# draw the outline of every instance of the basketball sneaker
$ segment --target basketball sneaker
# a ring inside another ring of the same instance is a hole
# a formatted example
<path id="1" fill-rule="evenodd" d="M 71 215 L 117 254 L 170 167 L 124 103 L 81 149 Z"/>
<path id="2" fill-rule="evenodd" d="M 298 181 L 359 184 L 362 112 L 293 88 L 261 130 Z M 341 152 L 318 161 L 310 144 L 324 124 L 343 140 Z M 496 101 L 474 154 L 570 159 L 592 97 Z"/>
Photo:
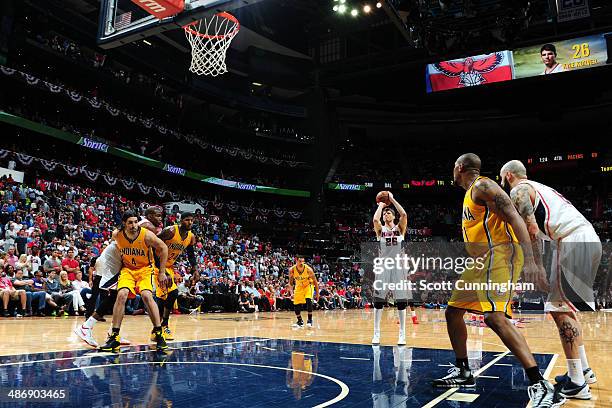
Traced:
<path id="1" fill-rule="evenodd" d="M 570 380 L 566 382 L 557 384 L 556 388 L 559 393 L 563 396 L 567 398 L 586 400 L 590 400 L 592 396 L 587 381 L 581 385 L 576 384 Z"/>
<path id="2" fill-rule="evenodd" d="M 587 384 L 593 384 L 597 382 L 597 378 L 594 372 L 591 368 L 586 368 L 588 369 L 583 370 L 583 373 Z M 555 382 L 559 384 L 560 383 L 564 383 L 569 381 L 570 377 L 569 378 L 567 371 L 564 375 L 560 375 L 555 377 Z"/>
<path id="3" fill-rule="evenodd" d="M 111 333 L 108 337 L 107 342 L 102 346 L 98 348 L 98 351 L 105 352 L 119 352 L 120 350 L 120 338 L 119 334 L 115 334 Z"/>
<path id="4" fill-rule="evenodd" d="M 163 332 L 160 328 L 159 330 L 152 332 L 155 336 L 156 348 L 157 351 L 164 351 L 169 348 L 164 337 Z"/>
<path id="5" fill-rule="evenodd" d="M 307 321 L 306 327 L 307 326 L 309 328 L 313 328 L 313 322 L 311 321 Z"/>
<path id="6" fill-rule="evenodd" d="M 165 339 L 169 341 L 173 341 L 174 339 L 172 332 L 169 328 L 168 326 L 164 326 L 163 328 L 162 326 L 162 332 Z"/>
<path id="7" fill-rule="evenodd" d="M 304 324 L 303 321 L 299 321 L 295 323 L 293 323 L 291 327 L 294 328 L 301 329 L 299 328 L 304 328 Z"/>
<path id="8" fill-rule="evenodd" d="M 162 326 L 162 335 L 164 336 L 165 340 L 172 341 L 174 340 L 172 333 L 172 331 L 166 326 Z M 152 332 L 150 338 L 151 342 L 156 342 L 156 336 L 154 332 Z"/>
<path id="9" fill-rule="evenodd" d="M 438 379 L 434 379 L 432 383 L 434 387 L 443 387 L 447 388 L 456 387 L 475 387 L 475 381 L 473 376 L 471 370 L 467 370 L 453 365 L 448 371 L 448 375 L 444 377 Z"/>
<path id="10" fill-rule="evenodd" d="M 93 336 L 93 331 L 91 328 L 87 328 L 82 325 L 81 326 L 74 329 L 74 333 L 80 338 L 87 344 L 90 346 L 94 347 L 98 347 L 99 346 L 94 337 Z"/>
<path id="11" fill-rule="evenodd" d="M 414 325 L 420 324 L 419 323 L 417 316 L 412 316 L 412 321 Z"/>
<path id="12" fill-rule="evenodd" d="M 551 383 L 546 380 L 540 380 L 540 381 L 528 387 L 528 393 L 532 408 L 558 408 L 566 402 L 566 399 L 556 391 Z"/>
<path id="13" fill-rule="evenodd" d="M 399 333 L 398 342 L 398 346 L 402 346 L 406 345 L 405 331 L 400 331 Z"/>
<path id="14" fill-rule="evenodd" d="M 379 345 L 380 343 L 380 333 L 375 332 L 373 337 L 372 340 L 372 344 L 375 345 Z"/>

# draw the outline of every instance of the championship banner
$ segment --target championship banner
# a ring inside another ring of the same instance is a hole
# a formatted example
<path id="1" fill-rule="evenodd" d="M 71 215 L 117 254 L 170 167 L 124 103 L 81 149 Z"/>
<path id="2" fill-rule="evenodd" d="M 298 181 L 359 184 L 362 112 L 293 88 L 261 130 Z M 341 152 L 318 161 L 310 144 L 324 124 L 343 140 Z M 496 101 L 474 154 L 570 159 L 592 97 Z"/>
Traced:
<path id="1" fill-rule="evenodd" d="M 600 34 L 586 37 L 535 45 L 530 47 L 513 50 L 514 68 L 515 78 L 520 78 L 559 73 L 605 65 L 608 57 L 607 46 L 604 35 Z"/>
<path id="2" fill-rule="evenodd" d="M 506 50 L 497 52 L 441 62 L 427 65 L 426 79 L 427 83 L 427 92 L 433 92 L 481 85 L 490 83 L 508 81 L 513 79 L 513 70 L 512 53 Z"/>
<path id="3" fill-rule="evenodd" d="M 575 20 L 585 18 L 590 16 L 590 11 L 589 7 L 588 0 L 557 0 L 557 18 L 558 22 L 562 22 Z"/>

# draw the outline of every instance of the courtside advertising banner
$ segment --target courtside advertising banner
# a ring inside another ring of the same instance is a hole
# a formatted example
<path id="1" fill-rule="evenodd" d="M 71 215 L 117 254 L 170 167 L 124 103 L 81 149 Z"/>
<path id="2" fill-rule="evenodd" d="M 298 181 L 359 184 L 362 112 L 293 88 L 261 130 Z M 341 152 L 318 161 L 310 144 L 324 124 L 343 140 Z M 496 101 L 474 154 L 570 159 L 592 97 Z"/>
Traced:
<path id="1" fill-rule="evenodd" d="M 507 81 L 513 79 L 513 72 L 512 55 L 510 51 L 500 51 L 489 54 L 478 55 L 460 59 L 456 59 L 432 64 L 428 64 L 426 77 L 427 83 L 427 92 L 433 92 L 475 86 L 491 83 Z"/>

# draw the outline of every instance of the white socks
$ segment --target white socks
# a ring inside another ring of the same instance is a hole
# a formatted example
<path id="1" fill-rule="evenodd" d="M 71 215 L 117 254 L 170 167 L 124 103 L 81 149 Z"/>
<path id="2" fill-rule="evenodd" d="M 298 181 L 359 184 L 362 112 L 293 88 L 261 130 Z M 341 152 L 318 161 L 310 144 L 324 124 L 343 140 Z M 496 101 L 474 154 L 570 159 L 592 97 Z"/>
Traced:
<path id="1" fill-rule="evenodd" d="M 375 307 L 374 312 L 374 334 L 380 336 L 380 325 L 382 317 L 383 309 L 376 309 Z"/>
<path id="2" fill-rule="evenodd" d="M 83 327 L 89 329 L 93 329 L 93 328 L 97 322 L 97 320 L 92 316 L 90 317 L 89 317 L 83 325 Z"/>
<path id="3" fill-rule="evenodd" d="M 406 315 L 406 311 L 405 309 L 403 310 L 398 310 L 399 315 L 400 329 L 400 333 L 404 333 L 405 335 L 405 325 Z"/>
<path id="4" fill-rule="evenodd" d="M 580 359 L 567 359 L 568 375 L 573 383 L 579 385 L 583 385 L 585 382 L 581 361 Z"/>
<path id="5" fill-rule="evenodd" d="M 589 365 L 586 352 L 585 347 L 586 346 L 582 345 L 580 346 L 579 347 L 580 359 L 581 361 L 582 369 L 585 370 L 591 366 Z"/>

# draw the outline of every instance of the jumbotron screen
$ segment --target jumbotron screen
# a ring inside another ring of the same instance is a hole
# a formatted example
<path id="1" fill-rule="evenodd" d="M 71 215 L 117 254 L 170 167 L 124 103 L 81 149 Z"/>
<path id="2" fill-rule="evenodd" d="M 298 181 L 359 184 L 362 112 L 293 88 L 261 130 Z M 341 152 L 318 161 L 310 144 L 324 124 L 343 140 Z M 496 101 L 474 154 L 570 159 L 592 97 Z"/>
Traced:
<path id="1" fill-rule="evenodd" d="M 500 82 L 523 78 L 560 73 L 606 65 L 609 59 L 607 45 L 607 39 L 612 33 L 605 33 L 572 39 L 540 44 L 518 49 L 500 51 L 430 64 L 426 67 L 426 76 L 427 92 L 434 92 L 483 85 L 496 82 Z"/>

